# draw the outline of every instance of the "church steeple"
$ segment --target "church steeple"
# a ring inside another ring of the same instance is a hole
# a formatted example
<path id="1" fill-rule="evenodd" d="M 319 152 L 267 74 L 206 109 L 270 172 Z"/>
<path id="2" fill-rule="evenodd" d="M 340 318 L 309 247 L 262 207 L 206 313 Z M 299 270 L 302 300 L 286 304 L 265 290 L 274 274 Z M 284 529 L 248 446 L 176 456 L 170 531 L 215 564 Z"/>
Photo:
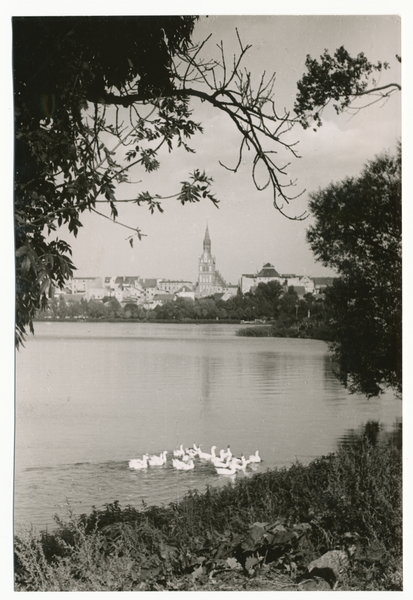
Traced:
<path id="1" fill-rule="evenodd" d="M 211 240 L 209 234 L 208 226 L 207 224 L 203 245 L 204 252 L 208 252 L 210 255 L 211 251 Z"/>
<path id="2" fill-rule="evenodd" d="M 217 270 L 216 271 L 215 259 L 211 254 L 211 241 L 209 233 L 208 225 L 207 223 L 203 244 L 203 252 L 199 260 L 198 275 L 198 290 L 197 292 L 199 297 L 206 296 L 216 293 L 222 292 L 227 285 Z"/>

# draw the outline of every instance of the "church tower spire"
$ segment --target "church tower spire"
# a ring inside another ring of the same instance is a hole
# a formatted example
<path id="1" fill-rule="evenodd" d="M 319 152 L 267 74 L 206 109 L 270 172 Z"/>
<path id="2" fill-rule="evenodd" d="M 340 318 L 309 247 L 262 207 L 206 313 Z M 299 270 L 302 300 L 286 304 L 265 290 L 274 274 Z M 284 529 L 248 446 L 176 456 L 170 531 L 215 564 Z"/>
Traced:
<path id="1" fill-rule="evenodd" d="M 208 224 L 207 223 L 206 230 L 203 245 L 204 252 L 211 253 L 211 241 L 208 228 Z"/>

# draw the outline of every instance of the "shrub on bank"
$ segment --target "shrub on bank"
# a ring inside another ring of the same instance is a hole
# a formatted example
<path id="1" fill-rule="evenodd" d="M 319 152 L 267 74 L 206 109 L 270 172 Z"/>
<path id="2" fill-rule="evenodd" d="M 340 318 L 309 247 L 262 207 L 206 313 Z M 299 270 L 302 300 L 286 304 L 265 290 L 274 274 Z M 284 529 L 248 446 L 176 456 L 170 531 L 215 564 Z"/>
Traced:
<path id="1" fill-rule="evenodd" d="M 66 520 L 57 518 L 58 529 L 53 533 L 36 534 L 32 529 L 18 534 L 15 539 L 16 591 L 110 591 L 216 589 L 210 584 L 214 574 L 220 569 L 245 578 L 258 575 L 263 566 L 287 577 L 296 587 L 305 576 L 308 563 L 329 550 L 353 547 L 353 560 L 347 581 L 341 583 L 342 589 L 363 590 L 401 590 L 402 518 L 402 492 L 401 451 L 393 444 L 374 445 L 364 436 L 348 446 L 341 447 L 336 454 L 318 459 L 306 467 L 298 463 L 289 468 L 278 469 L 241 479 L 220 489 L 208 488 L 204 494 L 193 490 L 179 502 L 160 507 L 144 505 L 141 510 L 128 506 L 122 509 L 117 502 L 77 518 L 70 514 Z"/>
<path id="2" fill-rule="evenodd" d="M 252 326 L 239 329 L 236 333 L 237 336 L 256 337 L 300 338 L 313 339 L 326 341 L 330 341 L 331 337 L 331 332 L 329 327 L 324 323 L 316 324 L 309 321 L 305 321 L 300 323 L 294 323 L 289 325 L 281 322 L 277 322 L 267 326 Z"/>
<path id="3" fill-rule="evenodd" d="M 267 326 L 259 325 L 261 326 L 254 326 L 242 328 L 236 331 L 236 336 L 255 337 L 270 337 L 272 336 L 271 332 L 273 327 Z"/>

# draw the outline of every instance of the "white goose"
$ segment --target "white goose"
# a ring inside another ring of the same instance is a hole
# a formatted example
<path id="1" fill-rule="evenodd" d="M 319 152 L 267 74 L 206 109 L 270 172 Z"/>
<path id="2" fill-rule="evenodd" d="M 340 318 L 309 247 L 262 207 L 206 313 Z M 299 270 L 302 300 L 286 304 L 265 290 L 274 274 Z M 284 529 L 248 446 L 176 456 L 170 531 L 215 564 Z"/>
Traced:
<path id="1" fill-rule="evenodd" d="M 186 448 L 185 450 L 185 454 L 186 454 L 191 458 L 195 458 L 197 456 L 198 452 L 198 451 L 192 448 Z"/>
<path id="2" fill-rule="evenodd" d="M 179 450 L 174 450 L 173 453 L 174 457 L 180 457 L 184 456 L 185 452 L 183 448 L 183 444 L 181 444 Z"/>
<path id="3" fill-rule="evenodd" d="M 261 458 L 259 455 L 259 451 L 257 449 L 256 452 L 254 455 L 250 455 L 248 462 L 249 463 L 257 463 L 261 462 L 262 459 Z"/>
<path id="4" fill-rule="evenodd" d="M 215 456 L 214 458 L 211 458 L 211 461 L 215 467 L 223 468 L 228 467 L 229 464 L 231 459 L 230 457 L 226 458 L 221 455 L 225 452 L 222 449 L 219 457 Z"/>
<path id="5" fill-rule="evenodd" d="M 236 467 L 236 463 L 232 461 L 231 461 L 228 467 L 224 468 L 217 468 L 216 466 L 216 472 L 220 475 L 232 475 L 236 474 L 237 469 Z"/>
<path id="6" fill-rule="evenodd" d="M 245 471 L 248 463 L 249 461 L 246 460 L 244 454 L 242 454 L 241 459 L 235 458 L 235 460 L 233 456 L 232 463 L 235 467 L 237 470 L 241 470 Z"/>
<path id="7" fill-rule="evenodd" d="M 202 451 L 200 447 L 198 449 L 198 455 L 200 459 L 209 460 L 213 460 L 211 459 L 216 458 L 215 452 L 216 446 L 212 446 L 211 451 L 211 453 L 207 453 L 203 452 Z"/>
<path id="8" fill-rule="evenodd" d="M 228 444 L 226 452 L 225 450 L 221 450 L 220 454 L 222 459 L 228 458 L 231 459 L 232 457 L 232 453 L 230 449 L 230 444 L 229 446 Z"/>
<path id="9" fill-rule="evenodd" d="M 134 469 L 144 469 L 148 467 L 148 460 L 149 456 L 148 454 L 144 454 L 142 459 L 131 459 L 129 462 L 129 468 Z"/>
<path id="10" fill-rule="evenodd" d="M 195 456 L 199 456 L 199 454 L 201 451 L 201 445 L 199 446 L 198 447 L 196 443 L 194 443 L 192 448 L 188 449 L 187 450 L 188 453 L 192 455 L 194 453 Z"/>
<path id="11" fill-rule="evenodd" d="M 187 463 L 176 458 L 175 457 L 172 461 L 173 467 L 178 470 L 189 470 L 194 468 L 194 463 L 192 459 L 193 458 L 190 458 Z"/>
<path id="12" fill-rule="evenodd" d="M 167 460 L 166 457 L 167 453 L 166 449 L 163 453 L 162 451 L 161 456 L 153 455 L 149 458 L 149 465 L 152 466 L 161 466 L 165 464 Z"/>

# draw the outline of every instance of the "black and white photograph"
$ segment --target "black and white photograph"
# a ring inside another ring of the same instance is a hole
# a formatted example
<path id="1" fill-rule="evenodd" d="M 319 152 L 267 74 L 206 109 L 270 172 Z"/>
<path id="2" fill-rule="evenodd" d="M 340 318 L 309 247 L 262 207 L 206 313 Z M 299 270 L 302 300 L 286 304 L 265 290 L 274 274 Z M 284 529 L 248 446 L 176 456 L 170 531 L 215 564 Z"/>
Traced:
<path id="1" fill-rule="evenodd" d="M 402 16 L 392 7 L 385 13 L 321 13 L 261 14 L 185 14 L 139 14 L 139 2 L 124 13 L 88 12 L 20 13 L 10 16 L 13 141 L 13 158 L 14 410 L 12 516 L 12 571 L 8 575 L 9 591 L 20 592 L 306 592 L 403 592 L 402 303 Z"/>

